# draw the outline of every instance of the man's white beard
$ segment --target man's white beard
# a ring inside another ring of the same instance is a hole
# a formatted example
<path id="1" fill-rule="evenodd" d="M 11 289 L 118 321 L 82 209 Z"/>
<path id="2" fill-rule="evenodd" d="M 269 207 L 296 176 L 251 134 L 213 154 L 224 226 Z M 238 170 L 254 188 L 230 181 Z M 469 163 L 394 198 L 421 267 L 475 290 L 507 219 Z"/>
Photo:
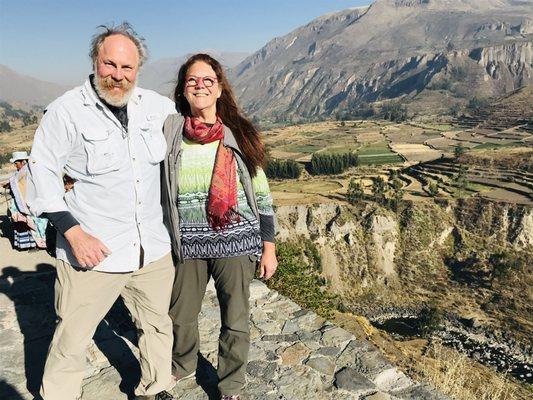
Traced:
<path id="1" fill-rule="evenodd" d="M 101 99 L 105 101 L 108 104 L 115 107 L 123 107 L 127 104 L 136 85 L 136 81 L 130 84 L 126 79 L 119 82 L 115 82 L 111 77 L 102 78 L 95 73 L 95 78 L 94 82 L 96 91 Z M 122 94 L 110 94 L 109 89 L 114 86 L 120 87 L 128 89 Z"/>

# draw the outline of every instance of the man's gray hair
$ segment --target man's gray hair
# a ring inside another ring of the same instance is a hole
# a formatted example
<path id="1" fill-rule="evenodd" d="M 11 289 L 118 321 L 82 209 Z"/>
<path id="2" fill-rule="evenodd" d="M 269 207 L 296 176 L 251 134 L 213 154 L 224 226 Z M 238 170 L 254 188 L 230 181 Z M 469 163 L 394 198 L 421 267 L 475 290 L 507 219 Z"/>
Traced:
<path id="1" fill-rule="evenodd" d="M 136 33 L 132 27 L 128 22 L 124 21 L 119 25 L 101 25 L 96 28 L 99 29 L 103 29 L 103 32 L 94 35 L 91 41 L 90 53 L 89 54 L 95 67 L 100 47 L 106 38 L 113 35 L 122 35 L 130 39 L 134 43 L 137 48 L 139 56 L 139 67 L 142 66 L 148 57 L 148 51 L 145 43 L 145 39 Z"/>

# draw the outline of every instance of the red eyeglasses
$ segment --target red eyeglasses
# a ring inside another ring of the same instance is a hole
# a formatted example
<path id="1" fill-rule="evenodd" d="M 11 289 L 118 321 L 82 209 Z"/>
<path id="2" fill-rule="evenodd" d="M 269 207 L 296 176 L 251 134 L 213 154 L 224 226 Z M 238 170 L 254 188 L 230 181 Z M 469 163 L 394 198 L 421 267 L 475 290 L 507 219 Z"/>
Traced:
<path id="1" fill-rule="evenodd" d="M 198 77 L 190 75 L 189 75 L 185 77 L 185 86 L 188 87 L 194 87 L 198 86 L 202 83 L 207 88 L 213 87 L 216 82 L 217 82 L 217 78 L 208 76 L 202 77 Z"/>

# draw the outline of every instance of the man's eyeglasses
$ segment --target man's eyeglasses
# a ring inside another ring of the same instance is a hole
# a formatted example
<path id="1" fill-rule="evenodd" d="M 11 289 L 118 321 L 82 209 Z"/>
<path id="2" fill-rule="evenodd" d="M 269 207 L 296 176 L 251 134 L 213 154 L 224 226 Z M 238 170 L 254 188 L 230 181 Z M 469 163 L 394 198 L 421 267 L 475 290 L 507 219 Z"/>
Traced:
<path id="1" fill-rule="evenodd" d="M 207 88 L 213 87 L 216 82 L 217 82 L 217 78 L 213 77 L 206 76 L 204 77 L 198 77 L 190 75 L 185 77 L 185 86 L 188 87 L 195 87 L 203 83 L 203 85 Z"/>

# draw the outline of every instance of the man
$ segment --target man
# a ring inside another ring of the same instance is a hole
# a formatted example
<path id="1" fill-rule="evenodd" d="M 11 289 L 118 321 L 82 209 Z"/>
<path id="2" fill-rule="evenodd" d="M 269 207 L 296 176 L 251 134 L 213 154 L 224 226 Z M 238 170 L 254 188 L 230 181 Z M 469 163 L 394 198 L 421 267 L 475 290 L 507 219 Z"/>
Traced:
<path id="1" fill-rule="evenodd" d="M 138 399 L 172 399 L 166 391 L 174 384 L 171 372 L 172 327 L 168 312 L 174 270 L 171 257 L 169 236 L 163 224 L 160 203 L 159 163 L 165 155 L 166 143 L 162 133 L 162 125 L 168 114 L 175 112 L 174 103 L 150 90 L 136 88 L 137 74 L 147 55 L 143 39 L 138 36 L 127 22 L 117 27 L 107 27 L 93 38 L 90 51 L 94 73 L 83 85 L 68 92 L 49 105 L 35 135 L 29 166 L 31 174 L 30 206 L 35 215 L 46 215 L 59 232 L 57 240 L 57 272 L 55 302 L 58 322 L 47 357 L 41 388 L 41 396 L 46 400 L 67 400 L 79 398 L 81 383 L 85 373 L 85 352 L 98 324 L 121 294 L 138 328 L 141 372 L 141 380 L 134 392 Z M 64 172 L 75 182 L 73 188 L 65 193 L 62 178 Z"/>
<path id="2" fill-rule="evenodd" d="M 28 155 L 26 151 L 14 151 L 10 162 L 14 164 L 16 171 L 5 186 L 9 190 L 11 197 L 8 204 L 8 214 L 13 224 L 13 247 L 19 250 L 24 250 L 37 248 L 42 249 L 46 249 L 46 229 L 48 221 L 44 218 L 39 218 L 32 216 L 28 208 L 25 197 L 26 193 L 26 184 L 27 166 Z"/>

